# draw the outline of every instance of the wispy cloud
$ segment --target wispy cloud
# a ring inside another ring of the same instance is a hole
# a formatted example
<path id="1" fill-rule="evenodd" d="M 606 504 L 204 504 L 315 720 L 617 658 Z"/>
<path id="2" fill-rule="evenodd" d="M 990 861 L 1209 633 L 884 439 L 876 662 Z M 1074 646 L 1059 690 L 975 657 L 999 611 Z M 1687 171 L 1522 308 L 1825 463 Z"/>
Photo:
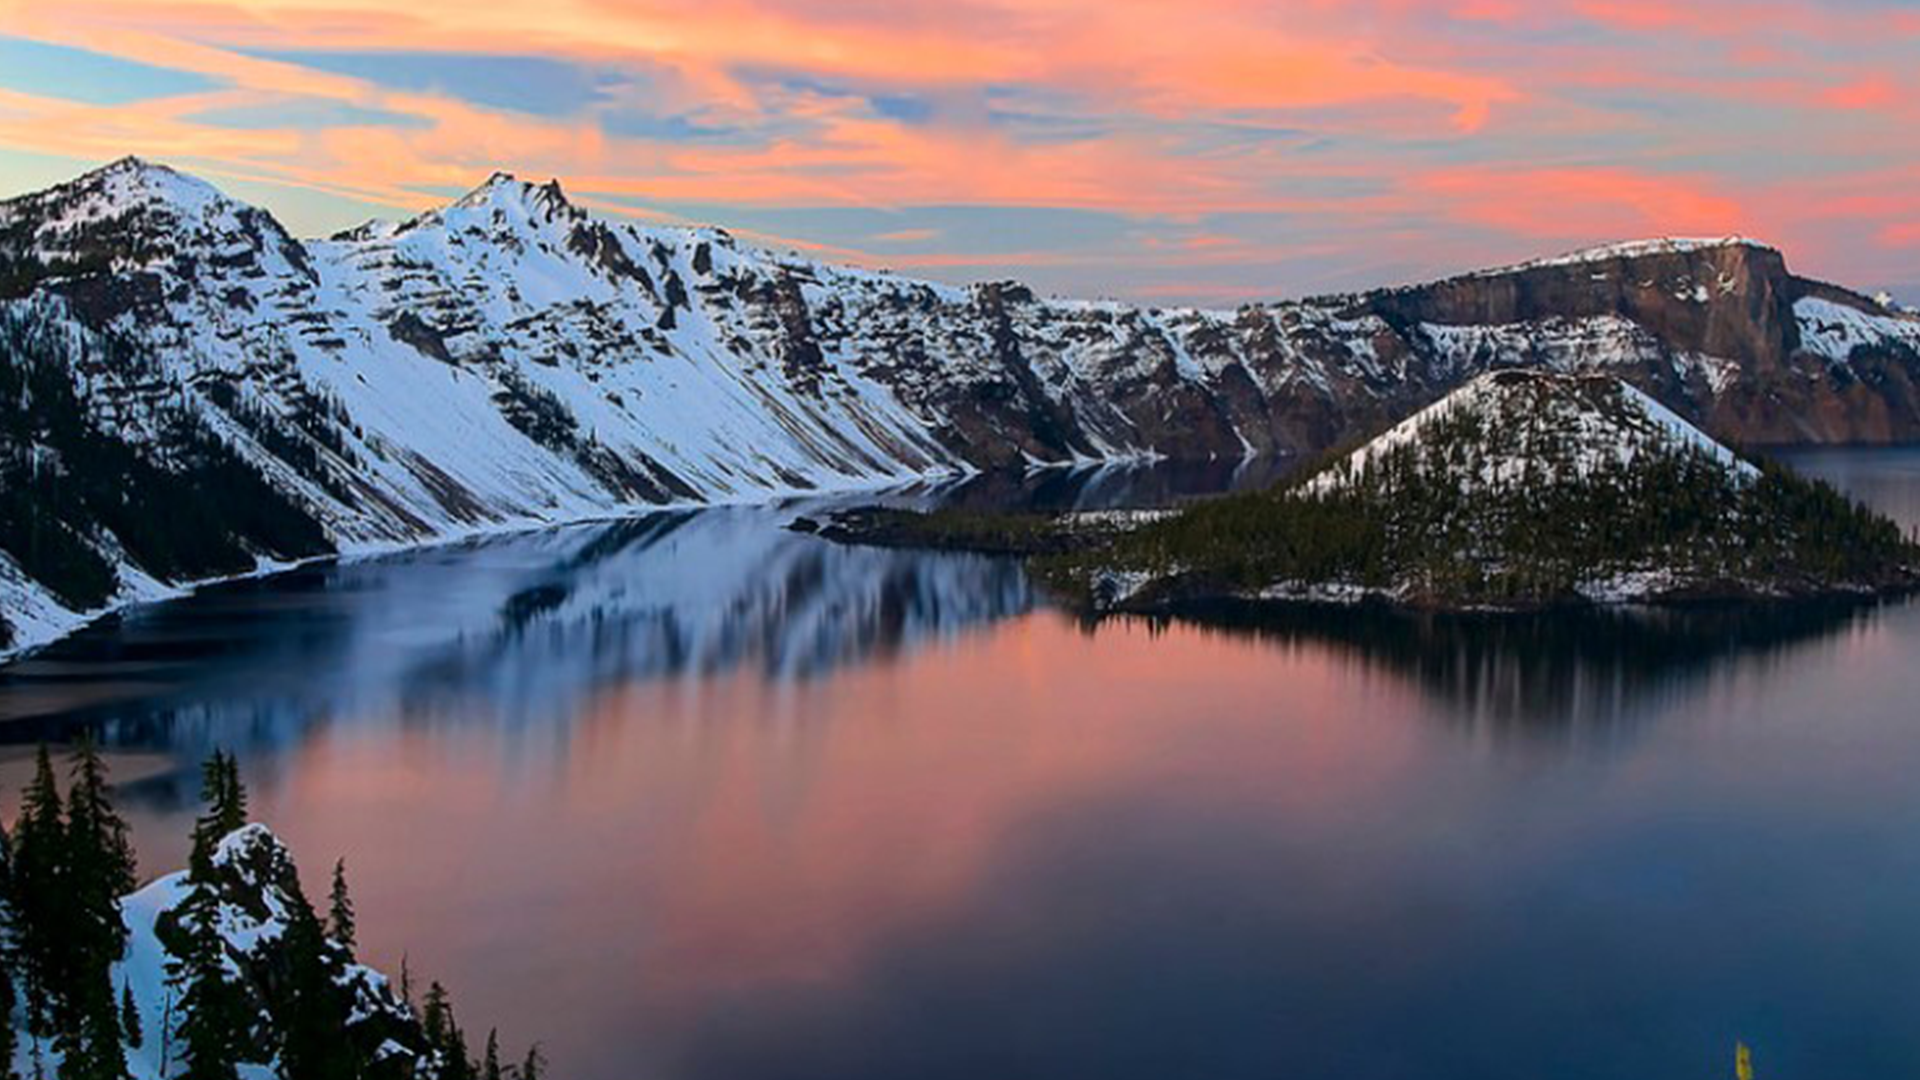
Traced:
<path id="1" fill-rule="evenodd" d="M 40 179 L 49 155 L 82 164 L 134 152 L 175 160 L 261 194 L 297 228 L 328 230 L 373 207 L 407 213 L 500 167 L 563 180 L 612 208 L 707 216 L 820 250 L 952 276 L 1022 270 L 1066 291 L 1205 297 L 1266 295 L 1460 267 L 1556 246 L 1648 232 L 1742 231 L 1779 239 L 1808 264 L 1862 284 L 1912 279 L 1920 208 L 1912 197 L 1920 11 L 1898 0 L 1196 0 L 1174 7 L 1103 0 L 959 0 L 877 3 L 818 0 L 493 0 L 417 0 L 403 9 L 372 0 L 0 0 L 0 145 L 35 163 L 12 171 L 0 155 L 0 190 Z M 1043 214 L 1088 226 L 1035 230 Z"/>

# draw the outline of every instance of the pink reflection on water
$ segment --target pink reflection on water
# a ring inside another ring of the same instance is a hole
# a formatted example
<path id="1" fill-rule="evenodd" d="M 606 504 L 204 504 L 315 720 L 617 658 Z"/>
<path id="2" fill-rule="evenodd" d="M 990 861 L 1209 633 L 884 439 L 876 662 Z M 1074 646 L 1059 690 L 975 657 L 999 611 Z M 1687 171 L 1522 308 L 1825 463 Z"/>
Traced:
<path id="1" fill-rule="evenodd" d="M 847 979 L 877 942 L 965 903 L 982 888 L 1000 850 L 1045 816 L 1119 790 L 1188 800 L 1253 801 L 1308 821 L 1376 800 L 1412 763 L 1428 730 L 1405 721 L 1418 702 L 1409 688 L 1316 648 L 1284 648 L 1178 627 L 1157 633 L 1140 624 L 1109 624 L 1092 633 L 1045 612 L 904 660 L 795 684 L 746 675 L 612 687 L 563 727 L 506 737 L 483 723 L 457 726 L 343 725 L 307 744 L 258 795 L 258 814 L 284 832 L 316 881 L 338 852 L 348 855 L 370 958 L 394 970 L 405 948 L 417 978 L 444 978 L 469 1016 L 506 1023 L 510 1042 L 538 1036 L 562 1059 L 617 1032 L 685 1025 L 739 993 Z"/>

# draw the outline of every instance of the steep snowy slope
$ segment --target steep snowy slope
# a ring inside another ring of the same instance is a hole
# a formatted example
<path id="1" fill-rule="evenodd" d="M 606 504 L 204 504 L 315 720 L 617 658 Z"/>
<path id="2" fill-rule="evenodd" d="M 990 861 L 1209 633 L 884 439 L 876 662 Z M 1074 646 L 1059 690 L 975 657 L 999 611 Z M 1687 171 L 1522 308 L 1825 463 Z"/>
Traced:
<path id="1" fill-rule="evenodd" d="M 1011 282 L 959 288 L 828 266 L 739 245 L 721 230 L 655 228 L 594 217 L 558 189 L 498 175 L 453 204 L 402 223 L 375 223 L 323 241 L 296 241 L 269 215 L 170 169 L 130 158 L 0 209 L 0 651 L 47 639 L 92 611 L 196 581 L 337 550 L 364 551 L 483 531 L 622 513 L 637 505 L 759 500 L 775 493 L 855 488 L 940 472 L 1032 463 L 1309 452 L 1402 418 L 1488 366 L 1522 363 L 1619 374 L 1717 434 L 1754 442 L 1920 438 L 1920 321 L 1839 289 L 1791 277 L 1779 253 L 1747 241 L 1658 242 L 1609 248 L 1419 287 L 1222 311 L 1162 310 L 1041 299 Z"/>

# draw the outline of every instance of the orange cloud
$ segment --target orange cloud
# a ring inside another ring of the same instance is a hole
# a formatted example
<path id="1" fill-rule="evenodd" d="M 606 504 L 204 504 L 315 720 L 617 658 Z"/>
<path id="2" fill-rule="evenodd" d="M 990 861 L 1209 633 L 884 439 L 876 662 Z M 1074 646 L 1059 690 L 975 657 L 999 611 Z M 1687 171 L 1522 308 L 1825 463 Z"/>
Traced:
<path id="1" fill-rule="evenodd" d="M 1438 211 L 1454 218 L 1532 238 L 1549 239 L 1617 238 L 1650 235 L 1717 235 L 1738 232 L 1748 221 L 1737 201 L 1713 191 L 1710 179 L 1650 175 L 1616 168 L 1559 168 L 1526 170 L 1462 169 L 1432 172 L 1414 180 L 1413 189 L 1439 201 Z"/>
<path id="2" fill-rule="evenodd" d="M 1264 214 L 1301 221 L 1296 247 L 1345 228 L 1356 246 L 1390 233 L 1428 260 L 1492 229 L 1531 241 L 1739 229 L 1841 248 L 1809 223 L 1846 214 L 1856 240 L 1906 233 L 1879 221 L 1911 221 L 1912 122 L 1897 47 L 1920 31 L 1913 14 L 1806 0 L 1308 0 L 1190 0 L 1178 8 L 1111 0 L 959 0 L 848 4 L 831 0 L 539 0 L 416 0 L 403 9 L 379 0 L 0 0 L 6 32 L 212 76 L 221 90 L 106 108 L 0 88 L 0 146 L 101 161 L 130 151 L 175 160 L 219 177 L 272 181 L 412 210 L 501 166 L 621 200 L 709 204 L 901 206 L 940 204 L 1077 207 L 1158 221 L 1157 266 L 1269 261 L 1279 230 L 1244 245 L 1211 216 Z M 642 109 L 727 136 L 624 135 L 594 106 L 564 117 L 510 112 L 444 92 L 408 91 L 249 54 L 258 50 L 335 50 L 538 58 L 598 70 L 666 72 L 608 108 Z M 198 119 L 207 110 L 245 108 L 257 116 L 298 98 L 408 114 L 418 125 L 224 129 Z M 1098 266 L 1107 252 L 919 256 L 951 264 Z M 860 245 L 936 241 L 912 230 L 796 245 L 834 256 L 881 262 Z M 916 104 L 903 114 L 877 107 L 886 95 Z"/>

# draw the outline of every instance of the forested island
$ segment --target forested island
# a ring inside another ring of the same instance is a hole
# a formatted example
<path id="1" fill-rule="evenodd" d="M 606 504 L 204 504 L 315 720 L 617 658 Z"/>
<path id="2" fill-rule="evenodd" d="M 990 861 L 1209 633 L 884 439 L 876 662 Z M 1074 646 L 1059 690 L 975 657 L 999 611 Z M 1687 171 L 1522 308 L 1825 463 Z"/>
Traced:
<path id="1" fill-rule="evenodd" d="M 1920 541 L 1883 515 L 1775 463 L 1750 461 L 1714 441 L 1645 395 L 1611 377 L 1512 369 L 1489 373 L 1353 451 L 1333 454 L 1273 490 L 1207 500 L 1173 512 L 1000 518 L 952 512 L 858 511 L 818 526 L 824 536 L 847 541 L 1021 553 L 1065 598 L 1092 611 L 1157 611 L 1210 600 L 1344 603 L 1371 600 L 1429 609 L 1523 609 L 1569 604 L 1868 595 L 1906 591 L 1920 585 Z"/>

